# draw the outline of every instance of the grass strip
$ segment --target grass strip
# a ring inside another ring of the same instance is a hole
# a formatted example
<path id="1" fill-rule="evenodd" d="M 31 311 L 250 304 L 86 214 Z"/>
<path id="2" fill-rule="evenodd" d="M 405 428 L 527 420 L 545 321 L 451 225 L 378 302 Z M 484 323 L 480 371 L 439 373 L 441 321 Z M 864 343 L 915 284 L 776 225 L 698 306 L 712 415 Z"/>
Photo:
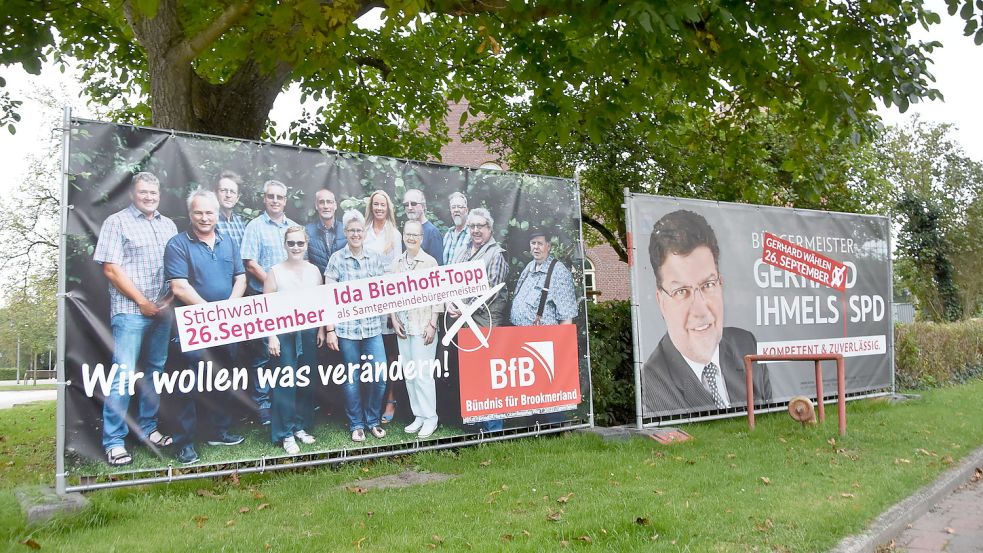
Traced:
<path id="1" fill-rule="evenodd" d="M 12 547 L 29 538 L 49 550 L 185 551 L 189 550 L 358 551 L 396 551 L 430 549 L 496 551 L 508 548 L 526 551 L 597 547 L 622 551 L 823 551 L 864 528 L 870 520 L 923 485 L 983 443 L 982 380 L 955 387 L 926 392 L 921 399 L 895 404 L 880 399 L 850 402 L 847 437 L 838 437 L 835 408 L 824 425 L 803 427 L 784 414 L 761 415 L 756 431 L 750 433 L 743 418 L 685 426 L 696 440 L 666 447 L 645 439 L 606 443 L 594 435 L 575 433 L 294 472 L 285 472 L 93 492 L 88 511 L 27 529 L 13 497 L 13 486 L 52 481 L 53 407 L 45 404 L 0 412 L 0 536 Z M 411 469 L 459 475 L 451 481 L 398 489 L 368 490 L 358 486 L 358 480 Z"/>

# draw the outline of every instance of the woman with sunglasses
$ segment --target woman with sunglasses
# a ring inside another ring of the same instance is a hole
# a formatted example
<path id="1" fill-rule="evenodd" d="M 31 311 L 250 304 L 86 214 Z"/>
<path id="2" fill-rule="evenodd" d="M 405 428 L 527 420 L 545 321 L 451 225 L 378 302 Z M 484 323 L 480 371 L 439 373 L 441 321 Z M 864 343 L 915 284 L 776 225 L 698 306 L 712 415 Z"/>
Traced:
<path id="1" fill-rule="evenodd" d="M 277 387 L 272 388 L 271 430 L 273 443 L 281 445 L 287 454 L 295 455 L 300 452 L 297 440 L 305 444 L 315 444 L 315 438 L 307 432 L 313 426 L 313 391 L 311 387 Z M 304 228 L 300 226 L 290 226 L 285 233 L 284 246 L 287 253 L 287 260 L 271 267 L 264 284 L 264 293 L 271 293 L 283 290 L 314 288 L 323 283 L 318 268 L 305 260 L 308 246 L 308 237 Z M 316 367 L 316 344 L 317 328 L 270 336 L 268 346 L 270 356 L 279 360 L 270 364 L 284 368 L 290 367 L 295 371 L 303 366 Z"/>

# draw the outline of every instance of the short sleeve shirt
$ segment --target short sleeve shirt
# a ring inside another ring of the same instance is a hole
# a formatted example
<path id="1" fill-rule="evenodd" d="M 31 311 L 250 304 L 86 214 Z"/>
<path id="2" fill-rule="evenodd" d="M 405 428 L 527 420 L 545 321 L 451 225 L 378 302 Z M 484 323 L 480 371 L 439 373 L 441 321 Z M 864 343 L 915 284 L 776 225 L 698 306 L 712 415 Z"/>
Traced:
<path id="1" fill-rule="evenodd" d="M 264 211 L 260 216 L 253 220 L 246 226 L 241 247 L 241 260 L 253 260 L 262 267 L 265 271 L 269 271 L 270 267 L 287 259 L 287 253 L 283 243 L 287 228 L 297 225 L 293 221 L 285 217 L 282 223 L 276 223 Z M 250 288 L 258 293 L 263 291 L 263 283 L 250 274 L 248 278 Z"/>
<path id="2" fill-rule="evenodd" d="M 387 268 L 381 255 L 364 247 L 358 256 L 354 255 L 346 244 L 346 247 L 334 253 L 329 260 L 324 275 L 327 280 L 342 282 L 380 276 L 386 273 Z M 379 316 L 372 316 L 357 320 L 341 322 L 334 326 L 338 337 L 354 340 L 358 340 L 372 337 L 382 333 L 382 324 Z"/>
<path id="3" fill-rule="evenodd" d="M 445 234 L 443 240 L 443 264 L 449 264 L 455 261 L 459 257 L 460 253 L 468 248 L 470 244 L 470 237 L 466 226 L 460 231 L 456 231 L 452 226 Z"/>
<path id="4" fill-rule="evenodd" d="M 517 289 L 512 303 L 510 319 L 515 326 L 530 326 L 534 324 L 549 266 L 554 257 L 549 256 L 537 268 L 535 260 L 529 263 L 522 272 L 517 283 Z M 547 294 L 547 300 L 540 321 L 541 325 L 554 325 L 563 320 L 571 319 L 578 314 L 578 306 L 571 273 L 563 264 L 558 262 L 554 268 Z"/>
<path id="5" fill-rule="evenodd" d="M 163 264 L 164 250 L 169 239 L 178 233 L 172 220 L 156 212 L 149 219 L 132 204 L 126 208 L 107 217 L 102 226 L 93 257 L 100 264 L 111 263 L 119 266 L 130 279 L 138 291 L 151 302 L 158 302 L 166 296 L 168 291 L 164 276 Z M 123 294 L 110 283 L 109 288 L 111 315 L 122 314 L 141 314 L 138 304 Z"/>
<path id="6" fill-rule="evenodd" d="M 173 236 L 167 244 L 164 256 L 164 270 L 166 280 L 185 279 L 203 299 L 210 302 L 228 299 L 232 292 L 235 276 L 245 273 L 243 264 L 234 240 L 217 231 L 213 247 L 199 240 L 190 230 Z"/>
<path id="7" fill-rule="evenodd" d="M 227 218 L 220 212 L 216 225 L 216 229 L 224 235 L 232 239 L 237 250 L 239 249 L 243 239 L 246 225 L 246 221 L 240 215 L 233 213 L 231 217 Z"/>

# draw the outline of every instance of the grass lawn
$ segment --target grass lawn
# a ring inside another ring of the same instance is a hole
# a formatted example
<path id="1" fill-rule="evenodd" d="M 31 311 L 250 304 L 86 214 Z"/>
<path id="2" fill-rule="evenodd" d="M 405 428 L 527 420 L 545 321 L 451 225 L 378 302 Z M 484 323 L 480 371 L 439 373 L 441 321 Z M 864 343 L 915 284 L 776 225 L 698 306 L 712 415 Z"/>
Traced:
<path id="1" fill-rule="evenodd" d="M 620 551 L 824 551 L 843 537 L 860 531 L 870 520 L 982 444 L 983 381 L 928 392 L 919 400 L 896 404 L 876 399 L 849 403 L 848 437 L 838 437 L 834 407 L 825 425 L 803 428 L 784 414 L 760 415 L 756 431 L 748 432 L 744 418 L 685 426 L 695 441 L 666 447 L 644 439 L 607 443 L 590 434 L 575 433 L 295 472 L 285 472 L 93 492 L 87 512 L 27 529 L 14 497 L 14 486 L 53 481 L 53 404 L 0 410 L 0 539 L 16 550 L 28 550 L 17 543 L 31 538 L 45 550 L 98 551 L 418 551 L 430 549 L 492 551 L 511 549 L 531 551 L 598 548 Z M 357 481 L 410 469 L 456 474 L 451 481 L 398 489 L 364 490 Z"/>
<path id="2" fill-rule="evenodd" d="M 25 384 L 15 385 L 0 385 L 0 392 L 11 391 L 27 391 L 50 390 L 57 390 L 57 384 L 36 384 L 38 385 Z"/>

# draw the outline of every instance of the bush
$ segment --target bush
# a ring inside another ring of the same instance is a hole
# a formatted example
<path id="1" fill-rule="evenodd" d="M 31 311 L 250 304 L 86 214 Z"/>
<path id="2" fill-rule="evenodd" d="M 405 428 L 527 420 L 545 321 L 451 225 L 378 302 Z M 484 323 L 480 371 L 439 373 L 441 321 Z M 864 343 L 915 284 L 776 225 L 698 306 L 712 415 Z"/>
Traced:
<path id="1" fill-rule="evenodd" d="M 609 301 L 600 304 L 589 303 L 588 312 L 592 384 L 596 424 L 600 426 L 612 426 L 635 422 L 635 402 L 633 364 L 633 347 L 630 305 L 628 301 Z"/>
<path id="2" fill-rule="evenodd" d="M 983 320 L 974 320 L 947 324 L 927 322 L 895 325 L 895 356 L 896 384 L 899 389 L 920 389 L 959 384 L 983 374 Z"/>
<path id="3" fill-rule="evenodd" d="M 15 380 L 16 376 L 16 368 L 0 368 L 0 381 L 11 380 Z M 24 374 L 23 368 L 21 371 L 22 378 Z"/>

